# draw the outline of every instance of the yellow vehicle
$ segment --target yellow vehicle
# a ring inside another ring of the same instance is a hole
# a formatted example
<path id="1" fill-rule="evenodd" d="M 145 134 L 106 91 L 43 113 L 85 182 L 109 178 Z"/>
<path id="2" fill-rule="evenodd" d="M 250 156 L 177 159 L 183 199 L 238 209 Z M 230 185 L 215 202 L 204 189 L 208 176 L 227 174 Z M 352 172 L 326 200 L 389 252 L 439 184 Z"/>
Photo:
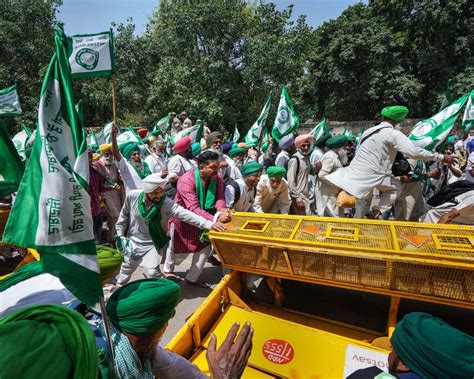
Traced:
<path id="1" fill-rule="evenodd" d="M 233 323 L 250 321 L 254 329 L 253 350 L 243 377 L 250 378 L 290 377 L 295 378 L 345 378 L 357 369 L 372 366 L 387 368 L 387 355 L 391 348 L 389 339 L 398 319 L 411 311 L 424 311 L 437 315 L 473 335 L 472 319 L 474 304 L 474 228 L 467 226 L 278 215 L 235 213 L 227 232 L 210 232 L 210 239 L 225 268 L 232 269 L 223 279 L 166 347 L 198 364 L 204 372 L 208 372 L 205 354 L 211 333 L 215 333 L 221 343 Z"/>

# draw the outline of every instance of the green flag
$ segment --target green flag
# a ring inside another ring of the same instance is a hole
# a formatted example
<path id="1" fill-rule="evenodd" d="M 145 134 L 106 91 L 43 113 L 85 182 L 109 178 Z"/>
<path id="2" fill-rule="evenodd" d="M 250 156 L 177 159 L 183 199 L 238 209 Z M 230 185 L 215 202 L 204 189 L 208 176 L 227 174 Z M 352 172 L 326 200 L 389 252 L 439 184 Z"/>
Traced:
<path id="1" fill-rule="evenodd" d="M 94 149 L 98 149 L 99 145 L 99 143 L 97 137 L 94 132 L 94 131 L 91 130 L 89 134 L 88 142 L 88 146 Z"/>
<path id="2" fill-rule="evenodd" d="M 236 124 L 235 123 L 234 128 L 233 138 L 232 140 L 237 143 L 239 141 L 240 137 L 240 133 L 238 129 Z"/>
<path id="3" fill-rule="evenodd" d="M 474 95 L 474 91 L 471 91 L 468 98 L 462 122 L 462 126 L 465 132 L 469 131 L 470 129 L 474 127 L 474 106 L 473 101 Z"/>
<path id="4" fill-rule="evenodd" d="M 6 127 L 3 120 L 0 120 L 0 154 L 1 158 L 0 163 L 0 197 L 6 196 L 17 191 L 23 175 L 24 166 L 13 141 L 10 138 L 6 130 Z M 23 130 L 22 132 L 26 134 Z"/>
<path id="5" fill-rule="evenodd" d="M 0 116 L 16 116 L 21 115 L 22 111 L 19 100 L 18 94 L 16 89 L 16 85 L 14 85 L 0 91 Z"/>
<path id="6" fill-rule="evenodd" d="M 130 130 L 129 130 L 119 134 L 117 137 L 117 143 L 119 147 L 124 144 L 130 142 L 142 143 L 141 142 L 137 135 L 137 134 Z"/>
<path id="7" fill-rule="evenodd" d="M 172 121 L 172 113 L 169 113 L 168 115 L 158 120 L 153 130 L 154 131 L 158 131 L 163 135 L 165 134 L 169 127 Z"/>
<path id="8" fill-rule="evenodd" d="M 274 123 L 272 131 L 272 135 L 275 140 L 279 142 L 281 138 L 285 136 L 294 132 L 299 126 L 299 120 L 294 110 L 293 105 L 287 91 L 285 86 L 283 84 L 282 86 L 279 105 L 277 110 L 277 114 Z"/>
<path id="9" fill-rule="evenodd" d="M 248 131 L 245 137 L 245 143 L 250 147 L 258 145 L 262 132 L 265 127 L 266 120 L 271 106 L 271 92 L 267 98 L 266 102 L 258 118 Z"/>
<path id="10" fill-rule="evenodd" d="M 96 139 L 98 144 L 111 144 L 112 132 L 113 122 L 111 122 L 107 124 L 96 134 Z"/>
<path id="11" fill-rule="evenodd" d="M 37 249 L 40 253 L 43 269 L 59 278 L 64 285 L 79 299 L 88 304 L 95 304 L 102 294 L 93 230 L 93 222 L 88 191 L 89 165 L 85 131 L 81 127 L 74 105 L 71 73 L 67 56 L 67 42 L 62 25 L 56 25 L 55 30 L 55 52 L 51 60 L 42 84 L 39 103 L 37 137 L 15 201 L 11 210 L 3 236 L 3 241 L 9 244 Z"/>
<path id="12" fill-rule="evenodd" d="M 176 134 L 173 138 L 173 144 L 175 144 L 181 139 L 187 136 L 189 136 L 191 140 L 192 143 L 200 142 L 203 133 L 204 127 L 204 121 L 200 121 L 199 124 L 197 124 L 191 127 L 184 129 Z"/>
<path id="13" fill-rule="evenodd" d="M 455 122 L 463 107 L 467 100 L 468 95 L 465 95 L 458 99 L 445 108 L 440 112 L 428 119 L 418 122 L 415 126 L 409 137 L 414 143 L 416 145 L 430 151 L 434 150 L 450 133 Z"/>
<path id="14" fill-rule="evenodd" d="M 115 68 L 113 48 L 113 43 L 112 30 L 96 34 L 75 35 L 68 38 L 70 56 L 68 57 L 72 75 L 74 79 L 79 78 L 109 76 L 114 72 Z"/>
<path id="15" fill-rule="evenodd" d="M 438 112 L 440 112 L 444 109 L 451 104 L 452 100 L 452 81 L 453 80 L 449 79 L 447 85 L 447 87 L 443 95 L 443 98 Z"/>
<path id="16" fill-rule="evenodd" d="M 324 135 L 329 133 L 329 131 L 327 125 L 326 118 L 323 118 L 311 131 L 310 133 L 313 137 L 313 141 L 316 142 Z"/>
<path id="17" fill-rule="evenodd" d="M 26 159 L 25 151 L 27 142 L 30 136 L 26 131 L 27 130 L 23 130 L 18 133 L 12 138 L 12 141 L 19 155 L 24 162 Z"/>

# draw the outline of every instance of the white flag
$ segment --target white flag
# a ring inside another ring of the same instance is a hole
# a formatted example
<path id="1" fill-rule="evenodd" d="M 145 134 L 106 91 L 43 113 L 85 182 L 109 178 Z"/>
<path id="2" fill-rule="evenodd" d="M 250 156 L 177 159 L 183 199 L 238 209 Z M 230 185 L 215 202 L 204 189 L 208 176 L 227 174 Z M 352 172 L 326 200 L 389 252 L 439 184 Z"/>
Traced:
<path id="1" fill-rule="evenodd" d="M 18 94 L 16 88 L 16 84 L 5 89 L 0 91 L 0 116 L 16 116 L 21 115 L 22 111 L 19 100 Z"/>
<path id="2" fill-rule="evenodd" d="M 70 47 L 70 52 L 69 61 L 71 68 L 72 78 L 94 77 L 107 76 L 111 75 L 115 69 L 114 64 L 113 44 L 112 31 L 95 34 L 79 35 L 72 36 L 68 38 Z"/>
<path id="3" fill-rule="evenodd" d="M 466 132 L 473 128 L 474 124 L 474 105 L 473 103 L 474 91 L 472 91 L 469 96 L 467 101 L 465 110 L 462 122 L 462 126 L 464 130 Z"/>

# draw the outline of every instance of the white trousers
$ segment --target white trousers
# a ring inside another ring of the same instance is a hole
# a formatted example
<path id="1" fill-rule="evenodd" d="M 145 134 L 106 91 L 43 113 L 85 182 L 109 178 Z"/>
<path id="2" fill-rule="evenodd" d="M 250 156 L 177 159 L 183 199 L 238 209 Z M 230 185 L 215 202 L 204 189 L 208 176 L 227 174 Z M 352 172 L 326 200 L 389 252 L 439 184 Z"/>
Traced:
<path id="1" fill-rule="evenodd" d="M 160 270 L 159 266 L 161 262 L 164 249 L 164 247 L 157 252 L 156 248 L 153 248 L 143 255 L 137 256 L 125 256 L 124 261 L 121 266 L 117 281 L 117 285 L 123 285 L 127 283 L 130 279 L 133 273 L 140 266 L 146 270 L 145 276 L 148 278 L 163 278 L 164 276 Z"/>

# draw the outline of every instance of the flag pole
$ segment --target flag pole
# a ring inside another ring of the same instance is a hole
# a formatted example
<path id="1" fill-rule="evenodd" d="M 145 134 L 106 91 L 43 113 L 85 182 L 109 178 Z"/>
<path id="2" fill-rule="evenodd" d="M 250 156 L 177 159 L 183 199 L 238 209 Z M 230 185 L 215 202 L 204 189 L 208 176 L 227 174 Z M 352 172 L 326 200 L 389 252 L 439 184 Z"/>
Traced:
<path id="1" fill-rule="evenodd" d="M 115 353 L 114 348 L 111 337 L 108 317 L 103 296 L 101 296 L 99 302 L 105 333 L 106 341 L 110 352 L 110 356 L 113 363 L 114 369 L 117 374 L 117 370 L 115 358 Z"/>
<path id="2" fill-rule="evenodd" d="M 129 127 L 129 131 L 132 133 L 139 142 L 155 160 L 159 165 L 162 169 L 165 169 L 166 167 L 156 156 L 150 148 L 143 140 L 134 130 L 132 127 Z"/>
<path id="3" fill-rule="evenodd" d="M 116 126 L 117 126 L 117 120 L 116 101 L 116 88 L 115 75 L 113 72 L 111 76 L 112 82 L 112 97 L 113 115 L 113 125 Z"/>

